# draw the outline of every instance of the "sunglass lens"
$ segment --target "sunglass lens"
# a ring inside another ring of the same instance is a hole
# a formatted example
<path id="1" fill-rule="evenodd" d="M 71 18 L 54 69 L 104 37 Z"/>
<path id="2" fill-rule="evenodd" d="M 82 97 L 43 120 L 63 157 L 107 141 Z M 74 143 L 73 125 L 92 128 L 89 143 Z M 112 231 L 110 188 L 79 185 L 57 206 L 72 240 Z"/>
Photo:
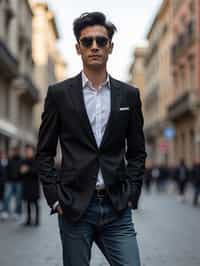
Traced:
<path id="1" fill-rule="evenodd" d="M 105 37 L 101 36 L 97 36 L 96 38 L 96 42 L 99 47 L 105 47 L 107 45 L 108 41 L 109 40 Z"/>
<path id="2" fill-rule="evenodd" d="M 89 37 L 85 37 L 80 40 L 83 46 L 86 47 L 90 47 L 91 46 L 93 42 L 93 38 Z"/>
<path id="3" fill-rule="evenodd" d="M 105 37 L 103 36 L 96 36 L 96 38 L 90 37 L 84 37 L 81 39 L 80 40 L 81 44 L 85 47 L 88 48 L 92 46 L 93 42 L 94 38 L 95 39 L 98 46 L 101 47 L 105 47 L 107 45 L 108 41 L 109 40 Z"/>

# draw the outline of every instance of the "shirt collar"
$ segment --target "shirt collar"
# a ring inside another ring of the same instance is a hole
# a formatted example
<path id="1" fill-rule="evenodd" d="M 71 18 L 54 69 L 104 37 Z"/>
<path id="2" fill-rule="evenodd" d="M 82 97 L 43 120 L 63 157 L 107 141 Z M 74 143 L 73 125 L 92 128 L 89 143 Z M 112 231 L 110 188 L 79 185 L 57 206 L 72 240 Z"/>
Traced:
<path id="1" fill-rule="evenodd" d="M 83 71 L 81 73 L 82 79 L 82 83 L 83 89 L 87 86 L 90 88 L 92 88 L 92 86 L 91 82 L 87 77 Z M 110 88 L 110 78 L 108 73 L 106 79 L 103 83 L 102 83 L 100 87 L 103 88 L 101 87 L 108 86 L 106 87 Z"/>

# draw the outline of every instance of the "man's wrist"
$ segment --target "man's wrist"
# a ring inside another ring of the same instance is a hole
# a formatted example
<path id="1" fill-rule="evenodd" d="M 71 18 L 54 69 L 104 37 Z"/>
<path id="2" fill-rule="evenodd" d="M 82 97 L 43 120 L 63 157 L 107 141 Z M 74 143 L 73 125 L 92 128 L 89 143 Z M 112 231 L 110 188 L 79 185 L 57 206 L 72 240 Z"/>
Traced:
<path id="1" fill-rule="evenodd" d="M 56 209 L 59 205 L 59 201 L 57 201 L 53 204 L 52 208 L 55 212 L 56 210 Z"/>

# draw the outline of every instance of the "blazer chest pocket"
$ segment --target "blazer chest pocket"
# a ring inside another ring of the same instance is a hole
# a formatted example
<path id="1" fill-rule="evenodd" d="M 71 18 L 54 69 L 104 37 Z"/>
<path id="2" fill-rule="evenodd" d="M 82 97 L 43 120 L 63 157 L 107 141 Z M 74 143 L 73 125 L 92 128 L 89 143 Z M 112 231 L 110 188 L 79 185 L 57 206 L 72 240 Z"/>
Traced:
<path id="1" fill-rule="evenodd" d="M 120 106 L 118 113 L 120 117 L 121 116 L 122 117 L 129 116 L 130 111 L 130 107 L 128 106 Z"/>
<path id="2" fill-rule="evenodd" d="M 120 107 L 119 111 L 117 113 L 117 118 L 116 116 L 117 120 L 116 118 L 117 123 L 119 123 L 125 125 L 128 123 L 130 112 L 130 108 L 128 107 Z"/>

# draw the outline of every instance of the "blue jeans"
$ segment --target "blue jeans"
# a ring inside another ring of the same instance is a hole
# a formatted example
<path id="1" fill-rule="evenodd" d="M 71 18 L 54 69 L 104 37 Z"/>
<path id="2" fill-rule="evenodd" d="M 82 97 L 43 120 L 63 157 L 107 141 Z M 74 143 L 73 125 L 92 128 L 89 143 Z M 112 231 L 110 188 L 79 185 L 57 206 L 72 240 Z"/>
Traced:
<path id="1" fill-rule="evenodd" d="M 10 205 L 12 197 L 15 197 L 15 213 L 20 215 L 22 212 L 22 186 L 21 182 L 7 182 L 5 185 L 4 193 L 3 204 L 3 210 L 7 212 L 10 212 Z"/>
<path id="2" fill-rule="evenodd" d="M 94 241 L 102 252 L 108 261 L 110 265 L 117 266 L 140 266 L 140 260 L 138 247 L 136 238 L 136 234 L 132 220 L 132 215 L 130 207 L 123 211 L 120 215 L 116 213 L 108 197 L 100 198 L 94 195 L 85 213 L 79 222 L 73 224 L 66 221 L 63 215 L 58 215 L 58 219 L 63 251 L 63 258 L 64 266 L 87 266 L 90 264 L 91 252 L 91 248 Z"/>

